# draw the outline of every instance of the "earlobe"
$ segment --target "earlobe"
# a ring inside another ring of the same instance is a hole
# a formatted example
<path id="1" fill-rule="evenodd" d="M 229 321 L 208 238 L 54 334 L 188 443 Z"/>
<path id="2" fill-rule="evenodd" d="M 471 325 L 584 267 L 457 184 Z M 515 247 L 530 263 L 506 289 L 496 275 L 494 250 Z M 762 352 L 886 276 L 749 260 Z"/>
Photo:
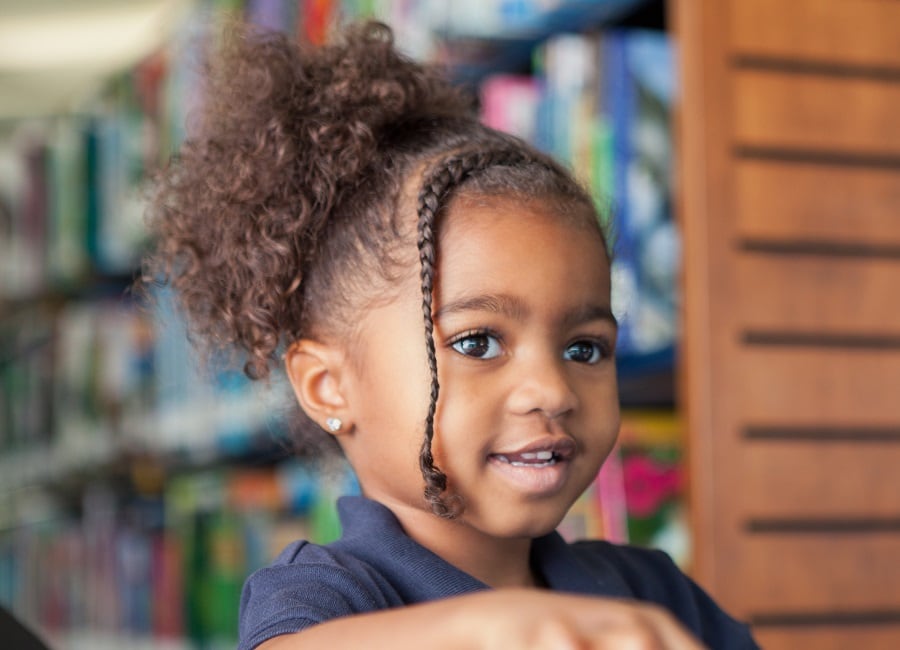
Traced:
<path id="1" fill-rule="evenodd" d="M 347 403 L 341 390 L 340 376 L 343 368 L 343 354 L 334 346 L 310 340 L 304 339 L 293 343 L 285 353 L 285 368 L 296 398 L 306 414 L 321 426 L 324 430 L 336 435 L 347 433 L 351 428 Z M 340 426 L 335 426 L 335 422 L 340 422 Z"/>

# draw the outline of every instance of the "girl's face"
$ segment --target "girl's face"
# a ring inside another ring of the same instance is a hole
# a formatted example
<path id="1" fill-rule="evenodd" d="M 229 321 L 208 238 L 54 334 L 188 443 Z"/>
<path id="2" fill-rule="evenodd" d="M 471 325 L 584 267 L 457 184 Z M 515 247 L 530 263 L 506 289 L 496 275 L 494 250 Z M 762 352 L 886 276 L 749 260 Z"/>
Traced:
<path id="1" fill-rule="evenodd" d="M 493 200 L 488 203 L 459 202 L 445 217 L 440 237 L 434 301 L 435 338 L 440 386 L 433 450 L 436 464 L 448 475 L 449 493 L 461 495 L 466 506 L 460 522 L 494 538 L 534 537 L 551 531 L 594 477 L 613 446 L 620 424 L 614 359 L 616 327 L 610 311 L 609 262 L 599 233 L 573 216 L 561 217 L 543 203 Z M 355 430 L 343 443 L 366 494 L 390 507 L 405 524 L 412 517 L 423 525 L 446 526 L 447 522 L 421 512 L 429 509 L 422 499 L 423 480 L 417 464 L 429 394 L 419 279 L 411 274 L 396 301 L 368 312 L 359 327 L 357 369 L 347 378 L 348 400 L 352 406 Z"/>

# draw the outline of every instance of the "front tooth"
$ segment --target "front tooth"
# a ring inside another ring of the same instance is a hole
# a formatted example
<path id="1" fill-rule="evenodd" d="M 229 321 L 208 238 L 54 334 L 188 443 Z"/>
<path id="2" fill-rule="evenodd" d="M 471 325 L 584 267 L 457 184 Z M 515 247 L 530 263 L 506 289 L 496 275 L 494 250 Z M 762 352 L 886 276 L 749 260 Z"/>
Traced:
<path id="1" fill-rule="evenodd" d="M 549 451 L 542 451 L 538 452 L 524 452 L 518 455 L 524 460 L 551 460 L 553 457 L 553 452 Z"/>

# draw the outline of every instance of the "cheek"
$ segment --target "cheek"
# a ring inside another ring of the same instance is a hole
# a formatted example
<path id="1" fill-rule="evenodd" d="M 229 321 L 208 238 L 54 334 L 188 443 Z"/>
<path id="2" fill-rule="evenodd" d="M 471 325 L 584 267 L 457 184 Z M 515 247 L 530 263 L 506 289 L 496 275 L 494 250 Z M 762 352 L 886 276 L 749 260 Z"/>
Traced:
<path id="1" fill-rule="evenodd" d="M 415 345 L 408 343 L 404 346 L 392 346 L 376 355 L 371 355 L 365 371 L 367 376 L 364 387 L 365 405 L 363 409 L 371 428 L 385 435 L 395 435 L 413 430 L 421 433 L 427 410 L 430 381 L 424 353 L 414 349 Z"/>
<path id="2" fill-rule="evenodd" d="M 607 414 L 603 417 L 614 417 L 618 419 L 619 407 L 617 381 L 614 369 L 610 369 L 609 375 L 599 380 L 596 384 L 591 387 L 589 392 L 592 398 L 588 400 L 586 406 L 598 413 Z"/>
<path id="3" fill-rule="evenodd" d="M 472 463 L 487 454 L 492 441 L 503 425 L 503 383 L 488 375 L 461 369 L 455 364 L 438 358 L 440 393 L 437 405 L 436 418 L 436 432 L 432 447 L 435 463 L 447 474 L 451 481 L 455 478 L 463 481 L 465 472 L 472 472 L 477 465 Z"/>
<path id="4" fill-rule="evenodd" d="M 605 449 L 607 453 L 611 450 L 618 436 L 620 425 L 620 409 L 617 392 L 614 385 L 595 396 L 584 413 L 584 422 L 597 440 L 599 446 Z"/>

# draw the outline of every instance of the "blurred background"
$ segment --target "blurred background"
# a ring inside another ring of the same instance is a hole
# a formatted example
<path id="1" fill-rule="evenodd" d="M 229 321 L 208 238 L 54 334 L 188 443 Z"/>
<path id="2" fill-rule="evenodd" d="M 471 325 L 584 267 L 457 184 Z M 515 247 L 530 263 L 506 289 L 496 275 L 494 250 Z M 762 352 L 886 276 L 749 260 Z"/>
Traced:
<path id="1" fill-rule="evenodd" d="M 228 14 L 319 44 L 340 21 L 375 17 L 393 26 L 400 46 L 413 57 L 442 64 L 478 97 L 484 122 L 523 137 L 570 165 L 593 192 L 613 238 L 613 308 L 622 325 L 617 357 L 624 420 L 617 449 L 561 527 L 567 538 L 596 536 L 663 548 L 735 615 L 750 622 L 765 648 L 900 648 L 900 71 L 900 1 L 883 0 L 366 0 L 5 0 L 0 3 L 0 603 L 58 648 L 216 648 L 235 646 L 239 592 L 244 578 L 298 536 L 326 542 L 339 534 L 333 499 L 358 489 L 347 467 L 291 450 L 291 398 L 281 380 L 258 386 L 224 364 L 202 369 L 193 358 L 181 321 L 164 290 L 150 308 L 129 292 L 146 245 L 142 192 L 151 174 L 179 147 L 191 108 L 202 102 L 197 66 Z"/>

